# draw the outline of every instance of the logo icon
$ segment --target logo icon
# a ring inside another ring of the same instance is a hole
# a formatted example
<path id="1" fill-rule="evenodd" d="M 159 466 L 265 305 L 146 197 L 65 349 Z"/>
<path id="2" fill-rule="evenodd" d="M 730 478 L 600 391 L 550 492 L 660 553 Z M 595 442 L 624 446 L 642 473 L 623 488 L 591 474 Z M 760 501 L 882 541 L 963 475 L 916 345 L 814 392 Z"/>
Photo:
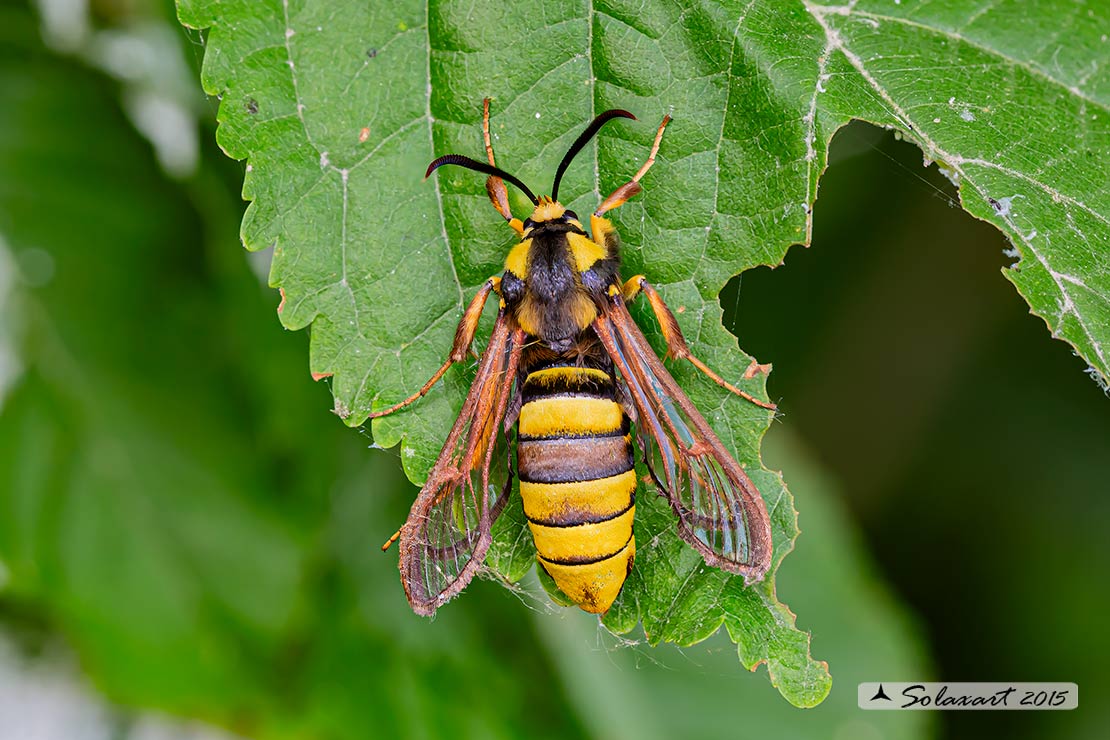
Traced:
<path id="1" fill-rule="evenodd" d="M 888 701 L 894 701 L 885 693 L 882 682 L 880 683 L 877 691 L 874 696 L 871 697 L 871 701 L 882 699 Z"/>

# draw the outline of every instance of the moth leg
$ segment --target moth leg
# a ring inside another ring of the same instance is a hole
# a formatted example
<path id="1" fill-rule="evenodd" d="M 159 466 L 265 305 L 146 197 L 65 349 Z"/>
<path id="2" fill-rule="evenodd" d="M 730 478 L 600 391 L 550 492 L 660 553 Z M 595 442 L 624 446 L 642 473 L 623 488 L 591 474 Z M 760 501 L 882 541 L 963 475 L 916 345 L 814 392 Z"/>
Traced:
<path id="1" fill-rule="evenodd" d="M 521 221 L 513 217 L 509 204 L 507 189 L 502 179 L 496 176 L 488 176 L 486 183 L 487 194 L 492 204 L 518 235 L 523 235 L 523 225 Z M 489 163 L 492 166 L 496 166 L 494 158 L 489 125 L 490 105 L 490 98 L 486 97 L 483 102 L 483 137 Z"/>
<path id="2" fill-rule="evenodd" d="M 643 275 L 637 275 L 625 282 L 621 290 L 624 300 L 629 303 L 642 292 L 647 298 L 658 321 L 668 348 L 668 354 L 672 357 L 690 362 L 718 385 L 758 406 L 772 411 L 777 409 L 776 405 L 759 399 L 727 382 L 691 353 L 674 315 L 658 293 Z"/>
<path id="3" fill-rule="evenodd" d="M 442 377 L 452 365 L 465 359 L 471 354 L 470 350 L 485 303 L 491 291 L 500 293 L 500 277 L 495 276 L 488 279 L 482 286 L 465 311 L 457 327 L 452 350 L 447 360 L 423 387 L 413 395 L 387 409 L 370 414 L 368 418 L 372 419 L 389 415 L 411 404 L 425 395 Z"/>
<path id="4" fill-rule="evenodd" d="M 385 552 L 399 539 L 401 532 L 399 528 L 381 547 L 382 552 Z"/>
<path id="5" fill-rule="evenodd" d="M 593 215 L 599 218 L 605 213 L 618 207 L 643 190 L 638 181 L 644 176 L 654 163 L 659 149 L 663 133 L 668 123 L 672 120 L 669 115 L 665 115 L 658 129 L 651 149 L 648 158 L 631 180 L 618 188 L 603 201 Z M 594 242 L 601 244 L 598 240 Z"/>

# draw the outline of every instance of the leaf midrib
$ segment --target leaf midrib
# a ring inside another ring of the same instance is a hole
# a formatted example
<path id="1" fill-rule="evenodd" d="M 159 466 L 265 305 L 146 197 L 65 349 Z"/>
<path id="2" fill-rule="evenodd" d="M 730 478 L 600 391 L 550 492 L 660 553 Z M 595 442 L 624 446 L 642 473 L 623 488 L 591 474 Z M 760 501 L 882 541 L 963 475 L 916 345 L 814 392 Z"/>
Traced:
<path id="1" fill-rule="evenodd" d="M 819 12 L 841 15 L 845 17 L 856 16 L 869 18 L 878 21 L 900 24 L 947 37 L 993 56 L 1063 89 L 1069 95 L 1080 98 L 1106 112 L 1110 113 L 1110 104 L 1089 96 L 1076 86 L 1070 86 L 1063 81 L 1054 77 L 1042 68 L 1031 63 L 1014 58 L 999 50 L 965 35 L 960 30 L 938 27 L 907 18 L 860 10 L 855 10 L 855 0 L 847 6 L 824 6 L 804 0 L 807 10 L 814 15 Z"/>

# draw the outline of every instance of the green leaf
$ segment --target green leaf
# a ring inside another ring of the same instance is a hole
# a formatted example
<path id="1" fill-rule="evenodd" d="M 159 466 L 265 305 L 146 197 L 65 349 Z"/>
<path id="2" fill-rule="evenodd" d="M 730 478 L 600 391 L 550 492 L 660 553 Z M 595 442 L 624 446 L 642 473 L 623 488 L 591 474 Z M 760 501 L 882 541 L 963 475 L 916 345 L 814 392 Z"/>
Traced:
<path id="1" fill-rule="evenodd" d="M 511 583 L 518 581 L 525 575 L 535 562 L 536 552 L 525 518 L 522 501 L 519 495 L 513 495 L 501 515 L 492 526 L 493 541 L 487 556 L 487 563 L 496 573 L 501 574 Z"/>
<path id="2" fill-rule="evenodd" d="M 1106 158 L 1094 154 L 1107 135 L 1106 76 L 1099 66 L 1104 11 L 1058 2 L 1026 5 L 977 3 L 854 3 L 833 7 L 804 2 L 696 4 L 679 2 L 397 3 L 178 0 L 185 25 L 210 28 L 203 72 L 204 89 L 221 97 L 219 142 L 232 157 L 249 159 L 244 195 L 252 201 L 241 232 L 248 249 L 275 246 L 271 282 L 284 292 L 283 324 L 291 329 L 311 325 L 311 371 L 332 376 L 337 411 L 352 426 L 419 387 L 444 358 L 463 303 L 488 276 L 499 273 L 511 236 L 486 201 L 480 176 L 454 170 L 420 182 L 427 161 L 447 151 L 481 155 L 481 98 L 493 97 L 492 125 L 499 162 L 527 182 L 546 183 L 562 153 L 592 115 L 611 106 L 632 109 L 642 121 L 610 125 L 566 176 L 571 208 L 587 211 L 638 168 L 663 113 L 675 116 L 642 195 L 616 213 L 628 275 L 645 272 L 674 308 L 695 353 L 735 381 L 751 362 L 721 325 L 717 294 L 731 275 L 757 264 L 779 264 L 790 244 L 809 241 L 811 209 L 833 132 L 854 117 L 899 129 L 956 178 L 965 209 L 1005 230 L 1023 259 L 1006 273 L 1056 335 L 1070 341 L 1104 381 L 1110 372 L 1102 347 L 1110 325 Z M 618 632 L 642 622 L 651 639 L 693 643 L 726 624 L 746 666 L 765 660 L 785 697 L 808 706 L 828 692 L 828 677 L 775 594 L 773 577 L 753 590 L 706 568 L 676 538 L 664 507 L 641 495 L 637 568 L 606 624 Z M 762 470 L 758 450 L 767 414 L 722 392 L 682 365 L 674 373 L 756 481 L 773 515 L 776 568 L 798 534 L 792 503 L 778 476 Z M 385 447 L 402 442 L 402 461 L 411 480 L 423 480 L 461 403 L 470 371 L 457 367 L 415 410 L 373 422 L 374 438 Z M 1068 44 L 1040 44 L 1027 30 L 1038 25 L 1068 29 Z M 519 537 L 519 530 L 499 535 L 499 548 Z M 760 375 L 747 386 L 762 392 Z"/>
<path id="3" fill-rule="evenodd" d="M 852 117 L 898 129 L 959 186 L 961 205 L 973 215 L 997 225 L 1009 238 L 1021 259 L 1004 273 L 1054 334 L 1073 345 L 1103 385 L 1110 379 L 1110 260 L 1110 158 L 1104 154 L 1110 131 L 1110 76 L 1105 65 L 1110 7 L 1057 1 L 1038 3 L 968 1 L 940 3 L 853 2 L 845 6 L 805 5 L 824 41 L 812 105 L 815 145 L 823 148 L 834 130 Z M 1049 38 L 1039 38 L 1029 29 L 1053 29 Z"/>

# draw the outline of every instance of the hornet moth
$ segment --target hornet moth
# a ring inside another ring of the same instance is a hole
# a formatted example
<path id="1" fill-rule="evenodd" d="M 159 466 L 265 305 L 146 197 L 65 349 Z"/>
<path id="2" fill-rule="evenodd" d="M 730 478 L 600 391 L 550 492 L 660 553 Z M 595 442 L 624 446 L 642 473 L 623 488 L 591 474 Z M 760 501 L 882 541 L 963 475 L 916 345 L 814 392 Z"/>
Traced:
<path id="1" fill-rule="evenodd" d="M 757 489 L 669 373 L 627 310 L 626 304 L 642 293 L 654 311 L 671 357 L 689 361 L 719 385 L 763 408 L 776 409 L 726 382 L 691 353 L 672 312 L 644 276 L 620 279 L 619 236 L 605 214 L 641 191 L 640 180 L 653 164 L 669 117 L 663 119 L 646 162 L 629 182 L 617 188 L 590 216 L 588 233 L 578 215 L 559 203 L 559 184 L 572 160 L 609 120 L 635 117 L 625 110 L 609 110 L 597 116 L 567 151 L 556 172 L 550 196 L 536 196 L 524 183 L 496 166 L 489 131 L 489 101 L 485 99 L 482 130 L 489 164 L 453 153 L 437 158 L 427 168 L 425 179 L 441 166 L 454 165 L 485 174 L 488 198 L 520 240 L 507 254 L 503 274 L 487 279 L 462 315 L 448 359 L 416 394 L 370 417 L 394 413 L 424 396 L 452 365 L 468 358 L 481 313 L 492 292 L 500 297 L 497 319 L 461 411 L 404 525 L 383 547 L 399 539 L 401 581 L 414 612 L 428 616 L 463 589 L 482 565 L 491 542 L 491 527 L 508 502 L 515 474 L 537 552 L 537 561 L 569 599 L 589 613 L 605 613 L 616 599 L 633 565 L 635 493 L 639 482 L 634 468 L 633 430 L 653 483 L 677 515 L 679 535 L 702 555 L 706 563 L 757 582 L 767 574 L 771 561 L 771 535 L 767 509 Z M 506 181 L 524 193 L 535 207 L 523 222 L 511 213 Z"/>

